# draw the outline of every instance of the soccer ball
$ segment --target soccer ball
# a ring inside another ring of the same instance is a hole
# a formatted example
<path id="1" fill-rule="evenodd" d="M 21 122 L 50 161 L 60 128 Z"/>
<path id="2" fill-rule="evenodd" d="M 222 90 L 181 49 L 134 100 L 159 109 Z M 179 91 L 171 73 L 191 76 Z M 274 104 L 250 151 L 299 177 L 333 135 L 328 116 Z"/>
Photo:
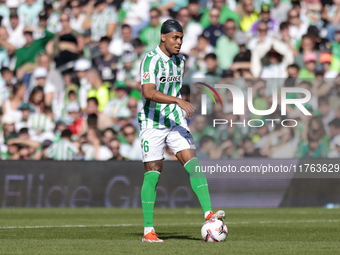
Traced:
<path id="1" fill-rule="evenodd" d="M 205 242 L 219 242 L 223 241 L 227 238 L 228 232 L 227 226 L 222 221 L 218 220 L 210 220 L 206 222 L 205 222 L 203 226 L 202 225 L 201 233 L 202 237 Z"/>

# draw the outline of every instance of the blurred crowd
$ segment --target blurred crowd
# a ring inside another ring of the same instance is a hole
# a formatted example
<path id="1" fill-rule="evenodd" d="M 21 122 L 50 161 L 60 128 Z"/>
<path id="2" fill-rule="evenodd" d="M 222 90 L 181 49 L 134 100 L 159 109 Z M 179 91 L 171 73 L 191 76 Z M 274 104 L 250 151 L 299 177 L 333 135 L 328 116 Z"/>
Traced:
<path id="1" fill-rule="evenodd" d="M 340 69 L 340 0 L 316 0 L 292 1 L 288 0 L 159 0 L 0 0 L 0 106 L 0 143 L 2 160 L 39 160 L 43 159 L 66 160 L 141 160 L 139 137 L 138 113 L 142 104 L 139 67 L 145 53 L 155 48 L 160 40 L 161 23 L 170 18 L 178 20 L 184 28 L 184 37 L 181 52 L 188 59 L 181 92 L 184 99 L 189 100 L 199 94 L 195 89 L 190 92 L 193 78 L 209 78 L 212 84 L 219 82 L 236 82 L 241 88 L 254 87 L 254 108 L 267 110 L 272 100 L 266 81 L 275 78 L 281 86 L 308 88 L 314 94 L 308 109 L 314 113 L 312 118 L 302 117 L 293 109 L 288 113 L 295 118 L 300 118 L 299 126 L 293 128 L 265 125 L 259 128 L 244 128 L 240 126 L 213 128 L 207 124 L 213 116 L 237 121 L 245 117 L 233 116 L 228 107 L 233 100 L 227 92 L 223 95 L 227 101 L 226 107 L 210 106 L 210 116 L 197 115 L 190 123 L 200 156 L 208 158 L 276 157 L 340 157 L 340 81 L 338 77 Z M 175 159 L 170 150 L 166 147 L 166 159 Z"/>
<path id="2" fill-rule="evenodd" d="M 310 91 L 312 96 L 310 100 L 303 106 L 311 115 L 305 115 L 297 106 L 288 104 L 286 108 L 286 115 L 283 115 L 281 105 L 281 91 L 277 90 L 277 108 L 271 115 L 258 116 L 250 111 L 245 101 L 245 115 L 233 115 L 233 108 L 234 99 L 230 89 L 219 93 L 224 104 L 215 104 L 211 99 L 207 109 L 207 115 L 197 114 L 190 124 L 193 137 L 198 149 L 197 156 L 202 159 L 217 159 L 257 157 L 282 158 L 340 158 L 340 77 L 333 79 L 327 79 L 319 78 L 306 80 L 297 78 L 276 79 L 240 78 L 225 77 L 220 80 L 220 84 L 233 84 L 242 90 L 246 100 L 248 88 L 252 88 L 253 107 L 258 110 L 267 110 L 272 108 L 273 98 L 271 87 L 299 87 Z M 196 107 L 200 111 L 200 101 L 202 90 L 195 88 L 190 95 Z M 293 92 L 286 95 L 288 99 L 295 99 L 304 98 L 303 94 Z M 213 128 L 214 118 L 217 124 Z"/>

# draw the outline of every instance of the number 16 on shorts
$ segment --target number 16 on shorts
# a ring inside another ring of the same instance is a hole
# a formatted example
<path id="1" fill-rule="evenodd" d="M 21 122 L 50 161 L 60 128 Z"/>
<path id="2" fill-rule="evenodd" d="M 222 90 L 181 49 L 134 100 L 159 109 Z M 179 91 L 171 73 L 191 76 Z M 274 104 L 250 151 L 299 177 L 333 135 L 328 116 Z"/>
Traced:
<path id="1" fill-rule="evenodd" d="M 186 127 L 180 126 L 175 126 L 170 128 L 154 129 L 144 129 L 140 131 L 141 150 L 143 162 L 148 162 L 153 161 L 160 160 L 164 159 L 164 148 L 166 144 L 172 152 L 176 155 L 180 151 L 186 149 L 195 149 L 194 143 L 191 135 L 189 131 Z"/>

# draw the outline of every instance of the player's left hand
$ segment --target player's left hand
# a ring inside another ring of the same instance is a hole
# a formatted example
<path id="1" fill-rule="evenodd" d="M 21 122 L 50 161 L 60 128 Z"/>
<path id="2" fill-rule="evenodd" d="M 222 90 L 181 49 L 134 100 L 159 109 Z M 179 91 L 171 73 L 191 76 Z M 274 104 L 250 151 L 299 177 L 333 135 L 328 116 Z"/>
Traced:
<path id="1" fill-rule="evenodd" d="M 190 113 L 189 118 L 193 117 L 194 113 L 195 113 L 196 109 L 191 103 L 190 105 Z"/>
<path id="2" fill-rule="evenodd" d="M 179 99 L 178 106 L 179 106 L 184 110 L 189 118 L 191 118 L 194 114 L 196 110 L 196 109 L 193 105 L 188 102 L 181 99 L 180 101 Z"/>

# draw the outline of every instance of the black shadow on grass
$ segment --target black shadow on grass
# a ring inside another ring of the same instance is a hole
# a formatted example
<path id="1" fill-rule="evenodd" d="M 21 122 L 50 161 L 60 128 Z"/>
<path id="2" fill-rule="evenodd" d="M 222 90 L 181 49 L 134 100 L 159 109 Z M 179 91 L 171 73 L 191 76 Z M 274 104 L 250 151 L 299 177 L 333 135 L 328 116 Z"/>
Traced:
<path id="1" fill-rule="evenodd" d="M 189 240 L 204 241 L 200 238 L 196 238 L 188 235 L 177 233 L 164 233 L 160 232 L 159 235 L 162 239 L 166 240 L 167 239 L 184 239 Z"/>

